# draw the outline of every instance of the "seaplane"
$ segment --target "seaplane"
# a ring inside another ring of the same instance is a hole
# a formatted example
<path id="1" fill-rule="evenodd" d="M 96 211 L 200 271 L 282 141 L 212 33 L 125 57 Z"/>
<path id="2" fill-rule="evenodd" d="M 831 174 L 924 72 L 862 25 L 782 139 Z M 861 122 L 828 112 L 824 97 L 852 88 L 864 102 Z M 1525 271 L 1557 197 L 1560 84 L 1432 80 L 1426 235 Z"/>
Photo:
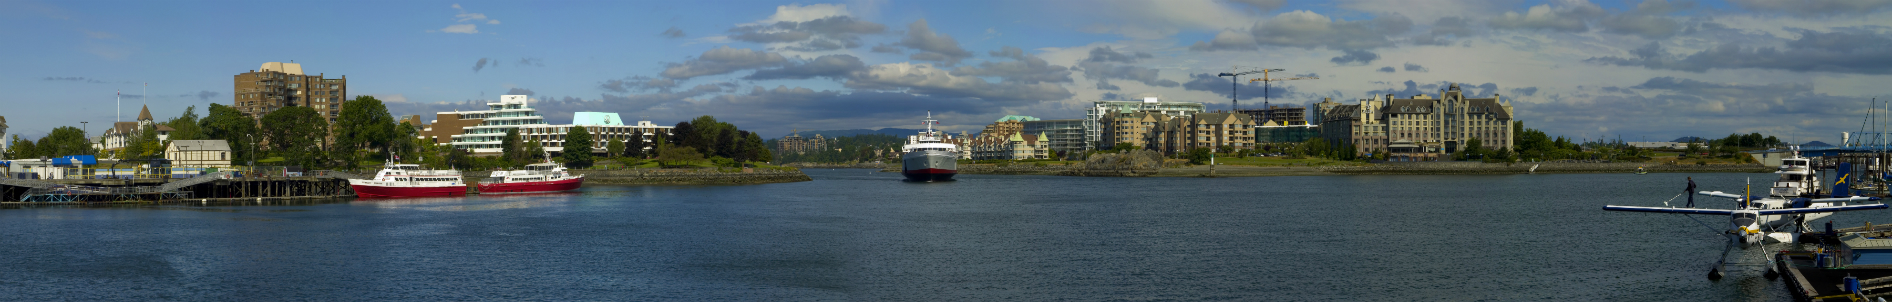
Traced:
<path id="1" fill-rule="evenodd" d="M 1772 196 L 1763 198 L 1726 193 L 1718 191 L 1701 191 L 1696 193 L 1700 195 L 1733 199 L 1738 207 L 1734 209 L 1715 209 L 1669 206 L 1664 202 L 1665 207 L 1653 207 L 1606 205 L 1602 210 L 1611 211 L 1642 212 L 1693 215 L 1708 215 L 1725 216 L 1730 218 L 1725 230 L 1716 229 L 1698 220 L 1703 226 L 1726 237 L 1727 243 L 1720 258 L 1707 277 L 1713 281 L 1723 277 L 1723 271 L 1728 262 L 1728 253 L 1737 246 L 1744 250 L 1758 246 L 1766 255 L 1764 243 L 1790 242 L 1799 237 L 1797 233 L 1809 231 L 1805 221 L 1829 217 L 1833 212 L 1882 209 L 1887 209 L 1884 203 L 1852 205 L 1846 203 L 1865 201 L 1880 201 L 1880 197 L 1864 197 L 1858 196 L 1831 198 L 1811 198 Z M 1768 265 L 1767 276 L 1772 277 L 1778 274 L 1772 265 Z M 1794 233 L 1779 232 L 1782 228 L 1794 225 Z"/>

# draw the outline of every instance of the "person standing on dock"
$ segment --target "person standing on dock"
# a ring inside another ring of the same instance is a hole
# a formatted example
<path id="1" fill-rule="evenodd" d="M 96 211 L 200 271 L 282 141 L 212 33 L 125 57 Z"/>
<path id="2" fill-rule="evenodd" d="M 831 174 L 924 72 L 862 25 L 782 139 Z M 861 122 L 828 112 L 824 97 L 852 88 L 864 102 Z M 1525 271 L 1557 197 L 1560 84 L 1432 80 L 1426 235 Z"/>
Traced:
<path id="1" fill-rule="evenodd" d="M 1692 208 L 1694 207 L 1694 198 L 1693 196 L 1697 186 L 1691 177 L 1687 177 L 1687 185 L 1684 194 L 1688 196 L 1687 207 Z"/>

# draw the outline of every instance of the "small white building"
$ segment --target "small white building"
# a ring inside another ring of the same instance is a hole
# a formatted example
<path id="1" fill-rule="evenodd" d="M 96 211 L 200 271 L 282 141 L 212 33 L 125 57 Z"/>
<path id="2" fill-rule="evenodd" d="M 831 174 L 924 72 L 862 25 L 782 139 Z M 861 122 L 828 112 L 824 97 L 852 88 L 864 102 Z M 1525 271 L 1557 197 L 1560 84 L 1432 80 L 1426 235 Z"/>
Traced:
<path id="1" fill-rule="evenodd" d="M 171 161 L 173 167 L 206 168 L 226 168 L 231 166 L 231 151 L 228 142 L 223 140 L 179 140 L 170 142 L 170 146 L 165 149 L 165 158 Z"/>

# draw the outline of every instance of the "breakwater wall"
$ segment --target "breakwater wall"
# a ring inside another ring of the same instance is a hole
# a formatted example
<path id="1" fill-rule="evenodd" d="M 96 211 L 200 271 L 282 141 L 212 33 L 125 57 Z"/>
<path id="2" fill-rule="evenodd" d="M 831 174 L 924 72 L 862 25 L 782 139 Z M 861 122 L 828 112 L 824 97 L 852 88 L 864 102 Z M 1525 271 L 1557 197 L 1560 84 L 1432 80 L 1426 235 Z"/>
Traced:
<path id="1" fill-rule="evenodd" d="M 1494 163 L 1472 162 L 1405 162 L 1401 163 L 1384 163 L 1360 166 L 1342 166 L 1320 167 L 1326 172 L 1340 174 L 1514 174 L 1531 173 L 1533 165 L 1537 166 L 1535 173 L 1632 173 L 1639 167 L 1651 173 L 1754 173 L 1774 172 L 1773 168 L 1757 164 L 1729 165 L 1724 164 L 1708 165 L 1679 164 L 1675 165 L 1625 162 L 1546 162 Z"/>
<path id="2" fill-rule="evenodd" d="M 812 179 L 798 169 L 790 170 L 756 169 L 721 169 L 705 168 L 703 169 L 636 169 L 614 170 L 572 170 L 571 173 L 585 175 L 587 184 L 647 185 L 651 184 L 674 185 L 739 185 L 811 181 Z"/>
<path id="3" fill-rule="evenodd" d="M 897 168 L 898 164 L 876 163 L 814 163 L 799 162 L 793 163 L 782 164 L 786 166 L 807 169 L 888 169 Z"/>

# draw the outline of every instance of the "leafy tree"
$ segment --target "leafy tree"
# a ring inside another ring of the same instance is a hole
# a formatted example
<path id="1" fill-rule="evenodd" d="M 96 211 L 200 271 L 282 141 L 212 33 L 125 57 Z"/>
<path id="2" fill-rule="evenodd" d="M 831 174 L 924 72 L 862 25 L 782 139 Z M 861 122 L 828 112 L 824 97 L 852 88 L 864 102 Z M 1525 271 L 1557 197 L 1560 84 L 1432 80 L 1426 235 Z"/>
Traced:
<path id="1" fill-rule="evenodd" d="M 615 158 L 620 156 L 624 153 L 625 145 L 624 140 L 610 140 L 607 144 L 606 151 L 606 156 L 609 158 Z"/>
<path id="2" fill-rule="evenodd" d="M 658 160 L 660 165 L 667 167 L 675 167 L 687 165 L 695 162 L 703 160 L 703 156 L 694 148 L 686 146 L 674 147 L 663 148 L 660 152 Z"/>
<path id="3" fill-rule="evenodd" d="M 633 133 L 625 142 L 624 150 L 622 154 L 624 156 L 634 158 L 643 158 L 645 151 L 643 150 L 647 145 L 642 134 Z"/>
<path id="4" fill-rule="evenodd" d="M 736 130 L 731 129 L 724 131 L 718 131 L 714 150 L 717 155 L 722 157 L 734 159 L 738 157 L 739 150 L 737 150 L 739 134 Z"/>
<path id="5" fill-rule="evenodd" d="M 336 151 L 336 158 L 344 161 L 345 166 L 352 169 L 357 167 L 359 159 L 357 150 L 375 150 L 386 151 L 393 139 L 398 134 L 395 120 L 381 101 L 371 96 L 359 96 L 354 100 L 346 103 L 334 124 L 335 143 L 332 149 Z"/>
<path id="6" fill-rule="evenodd" d="M 696 133 L 694 125 L 689 122 L 685 121 L 684 122 L 680 122 L 673 127 L 672 133 L 668 138 L 667 143 L 671 145 L 684 146 L 689 146 L 684 142 L 696 140 L 694 137 Z"/>
<path id="7" fill-rule="evenodd" d="M 757 133 L 749 133 L 747 141 L 748 149 L 746 158 L 751 161 L 764 162 L 769 162 L 773 161 L 773 155 L 768 146 Z"/>
<path id="8" fill-rule="evenodd" d="M 1185 155 L 1186 159 L 1188 159 L 1190 164 L 1199 165 L 1208 163 L 1212 156 L 1211 148 L 1191 148 Z"/>
<path id="9" fill-rule="evenodd" d="M 170 134 L 168 139 L 173 141 L 180 140 L 198 140 L 207 138 L 198 123 L 199 117 L 195 112 L 195 106 L 191 105 L 179 116 L 171 119 L 163 123 L 165 125 L 174 129 Z"/>
<path id="10" fill-rule="evenodd" d="M 32 140 L 21 139 L 18 135 L 13 135 L 6 151 L 5 159 L 27 159 L 36 158 L 41 155 L 38 153 Z"/>
<path id="11" fill-rule="evenodd" d="M 1483 159 L 1487 154 L 1487 150 L 1484 150 L 1480 139 L 1476 138 L 1472 138 L 1467 141 L 1456 158 L 1460 160 L 1477 159 Z"/>
<path id="12" fill-rule="evenodd" d="M 1120 142 L 1115 145 L 1111 150 L 1114 152 L 1121 153 L 1140 149 L 1135 145 L 1131 143 L 1125 142 Z"/>
<path id="13" fill-rule="evenodd" d="M 388 151 L 396 154 L 417 155 L 419 143 L 418 133 L 410 123 L 403 121 L 396 128 L 396 136 L 390 140 L 389 149 Z"/>
<path id="14" fill-rule="evenodd" d="M 501 142 L 500 147 L 502 151 L 502 158 L 515 164 L 528 162 L 524 160 L 528 157 L 521 145 L 521 138 L 517 128 L 509 128 L 506 133 Z"/>
<path id="15" fill-rule="evenodd" d="M 328 122 L 315 111 L 307 107 L 285 107 L 266 114 L 263 119 L 262 131 L 265 135 L 271 153 L 285 158 L 287 164 L 315 167 L 321 159 L 322 143 L 326 137 Z"/>
<path id="16" fill-rule="evenodd" d="M 155 126 L 145 126 L 140 130 L 127 142 L 126 146 L 119 151 L 116 158 L 125 159 L 144 159 L 158 157 L 162 157 L 164 142 L 159 140 Z"/>
<path id="17" fill-rule="evenodd" d="M 97 151 L 92 148 L 92 144 L 83 130 L 75 127 L 61 126 L 50 132 L 47 136 L 43 137 L 33 144 L 36 155 L 47 157 L 58 157 L 76 155 L 94 155 Z"/>
<path id="18" fill-rule="evenodd" d="M 535 138 L 524 143 L 521 149 L 525 150 L 521 156 L 523 162 L 538 162 L 541 160 L 549 160 L 549 156 L 544 149 L 544 142 Z"/>
<path id="19" fill-rule="evenodd" d="M 571 127 L 566 136 L 562 158 L 564 159 L 566 166 L 576 168 L 582 168 L 591 166 L 593 162 L 592 154 L 593 140 L 586 127 L 578 126 Z"/>
<path id="20" fill-rule="evenodd" d="M 252 154 L 255 150 L 250 142 L 262 143 L 265 139 L 258 130 L 256 119 L 231 107 L 213 103 L 209 108 L 205 117 L 198 121 L 200 130 L 205 139 L 225 140 L 231 148 L 231 155 L 232 163 L 244 163 L 257 158 Z"/>

